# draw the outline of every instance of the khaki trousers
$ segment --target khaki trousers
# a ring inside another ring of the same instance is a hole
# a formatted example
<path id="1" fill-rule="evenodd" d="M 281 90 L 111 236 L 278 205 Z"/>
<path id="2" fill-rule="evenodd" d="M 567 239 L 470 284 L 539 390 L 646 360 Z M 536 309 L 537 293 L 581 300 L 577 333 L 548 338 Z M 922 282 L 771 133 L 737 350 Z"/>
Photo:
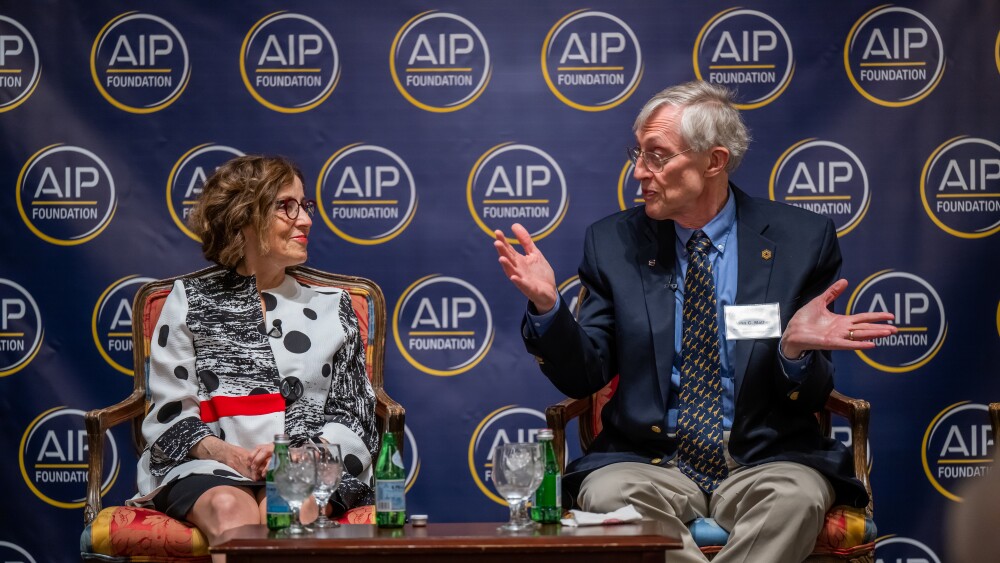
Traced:
<path id="1" fill-rule="evenodd" d="M 834 500 L 833 488 L 820 473 L 804 465 L 788 462 L 776 462 L 753 467 L 739 467 L 730 470 L 730 474 L 709 497 L 674 465 L 665 467 L 639 463 L 612 463 L 589 474 L 582 483 L 578 501 L 583 510 L 591 512 L 610 512 L 631 503 L 644 518 L 665 522 L 670 530 L 683 541 L 683 550 L 668 550 L 666 560 L 670 563 L 703 563 L 708 561 L 695 544 L 686 524 L 698 517 L 712 517 L 725 529 L 730 531 L 729 541 L 714 559 L 714 563 L 800 563 L 811 553 L 827 512 Z"/>

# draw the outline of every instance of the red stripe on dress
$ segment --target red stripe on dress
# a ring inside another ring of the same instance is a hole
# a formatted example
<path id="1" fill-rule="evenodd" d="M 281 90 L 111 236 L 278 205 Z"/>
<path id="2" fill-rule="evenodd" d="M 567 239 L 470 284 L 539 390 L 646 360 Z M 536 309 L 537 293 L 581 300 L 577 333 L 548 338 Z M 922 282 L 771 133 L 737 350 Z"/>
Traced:
<path id="1" fill-rule="evenodd" d="M 209 400 L 200 402 L 201 420 L 206 423 L 218 421 L 221 417 L 247 416 L 261 415 L 285 411 L 285 401 L 280 394 L 258 394 L 243 397 L 217 396 Z"/>

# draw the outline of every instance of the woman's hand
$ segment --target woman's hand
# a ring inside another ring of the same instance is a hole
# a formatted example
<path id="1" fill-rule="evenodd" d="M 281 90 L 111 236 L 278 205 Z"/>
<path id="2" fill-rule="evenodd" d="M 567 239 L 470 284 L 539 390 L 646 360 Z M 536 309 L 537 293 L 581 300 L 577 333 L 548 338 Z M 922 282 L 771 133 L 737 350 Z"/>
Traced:
<path id="1" fill-rule="evenodd" d="M 251 454 L 251 468 L 256 480 L 265 480 L 267 469 L 271 458 L 273 454 L 274 447 L 274 443 L 265 443 L 255 447 Z"/>
<path id="2" fill-rule="evenodd" d="M 190 451 L 191 456 L 200 459 L 209 459 L 221 462 L 248 478 L 254 480 L 260 479 L 254 464 L 254 455 L 262 446 L 258 446 L 253 452 L 241 447 L 224 441 L 214 436 L 208 436 L 197 443 Z M 271 458 L 269 453 L 267 459 Z M 266 461 L 264 466 L 266 472 Z"/>

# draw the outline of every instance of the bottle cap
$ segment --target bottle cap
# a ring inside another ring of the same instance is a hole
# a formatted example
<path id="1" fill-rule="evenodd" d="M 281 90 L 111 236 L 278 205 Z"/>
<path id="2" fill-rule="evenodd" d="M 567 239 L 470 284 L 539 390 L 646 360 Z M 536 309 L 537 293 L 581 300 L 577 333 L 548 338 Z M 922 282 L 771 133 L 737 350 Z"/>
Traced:
<path id="1" fill-rule="evenodd" d="M 543 428 L 538 430 L 537 436 L 539 440 L 550 440 L 554 439 L 554 433 L 552 429 L 547 428 Z"/>
<path id="2" fill-rule="evenodd" d="M 410 516 L 410 521 L 411 525 L 417 527 L 426 526 L 428 518 L 428 516 L 424 514 L 415 514 Z"/>

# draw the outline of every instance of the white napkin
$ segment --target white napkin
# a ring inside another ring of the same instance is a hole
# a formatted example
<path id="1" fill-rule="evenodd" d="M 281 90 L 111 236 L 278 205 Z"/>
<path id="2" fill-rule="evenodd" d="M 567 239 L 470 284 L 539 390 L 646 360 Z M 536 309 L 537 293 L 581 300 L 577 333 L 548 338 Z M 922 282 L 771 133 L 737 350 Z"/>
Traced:
<path id="1" fill-rule="evenodd" d="M 630 504 L 609 513 L 592 513 L 574 509 L 570 511 L 571 517 L 561 519 L 562 525 L 570 527 L 616 524 L 638 521 L 643 518 L 632 505 Z"/>

